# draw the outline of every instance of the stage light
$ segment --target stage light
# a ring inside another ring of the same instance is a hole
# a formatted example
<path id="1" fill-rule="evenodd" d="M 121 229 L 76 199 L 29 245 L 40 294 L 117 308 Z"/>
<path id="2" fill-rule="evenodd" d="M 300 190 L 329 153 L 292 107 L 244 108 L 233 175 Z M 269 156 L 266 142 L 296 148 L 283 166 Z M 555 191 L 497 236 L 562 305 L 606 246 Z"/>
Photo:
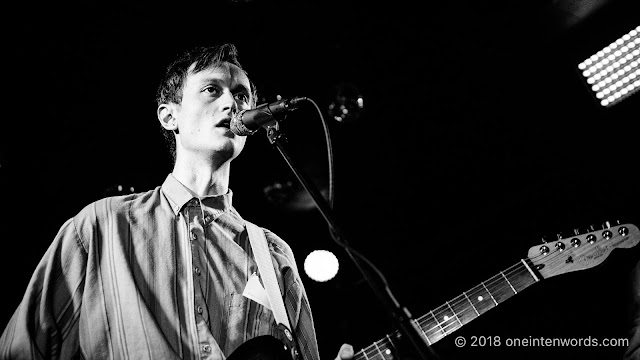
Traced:
<path id="1" fill-rule="evenodd" d="M 335 97 L 328 107 L 328 113 L 331 118 L 340 123 L 349 123 L 357 121 L 361 117 L 364 110 L 364 99 L 359 89 L 355 84 L 348 82 L 342 82 L 335 87 Z"/>
<path id="2" fill-rule="evenodd" d="M 602 106 L 611 107 L 638 91 L 638 82 L 633 80 L 640 72 L 638 64 L 640 60 L 640 49 L 635 48 L 640 44 L 640 25 L 587 58 L 577 66 L 589 87 Z"/>
<path id="3" fill-rule="evenodd" d="M 335 277 L 339 268 L 338 258 L 331 252 L 326 250 L 314 250 L 306 258 L 304 262 L 304 269 L 309 278 L 318 282 L 325 282 Z"/>

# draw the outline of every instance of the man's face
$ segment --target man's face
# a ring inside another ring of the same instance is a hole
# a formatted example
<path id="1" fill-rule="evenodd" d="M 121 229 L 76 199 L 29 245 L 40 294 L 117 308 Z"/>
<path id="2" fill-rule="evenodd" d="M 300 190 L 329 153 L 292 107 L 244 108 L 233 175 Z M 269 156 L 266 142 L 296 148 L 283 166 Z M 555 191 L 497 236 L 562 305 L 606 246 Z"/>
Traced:
<path id="1" fill-rule="evenodd" d="M 183 87 L 182 100 L 173 115 L 177 122 L 178 129 L 177 142 L 178 151 L 213 157 L 218 161 L 223 162 L 234 158 L 242 151 L 247 137 L 234 135 L 229 128 L 229 123 L 233 113 L 250 108 L 251 100 L 251 93 L 250 82 L 244 71 L 235 65 L 225 62 L 216 67 L 208 68 L 195 74 L 190 70 Z"/>

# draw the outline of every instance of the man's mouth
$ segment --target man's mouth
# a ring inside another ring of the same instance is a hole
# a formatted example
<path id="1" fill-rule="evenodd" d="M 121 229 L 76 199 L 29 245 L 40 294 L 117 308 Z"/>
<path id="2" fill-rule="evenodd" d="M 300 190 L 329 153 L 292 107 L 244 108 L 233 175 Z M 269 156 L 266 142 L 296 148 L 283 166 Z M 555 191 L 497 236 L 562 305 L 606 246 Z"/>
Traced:
<path id="1" fill-rule="evenodd" d="M 230 127 L 230 119 L 225 119 L 221 121 L 215 126 L 219 127 L 223 127 L 229 129 Z"/>

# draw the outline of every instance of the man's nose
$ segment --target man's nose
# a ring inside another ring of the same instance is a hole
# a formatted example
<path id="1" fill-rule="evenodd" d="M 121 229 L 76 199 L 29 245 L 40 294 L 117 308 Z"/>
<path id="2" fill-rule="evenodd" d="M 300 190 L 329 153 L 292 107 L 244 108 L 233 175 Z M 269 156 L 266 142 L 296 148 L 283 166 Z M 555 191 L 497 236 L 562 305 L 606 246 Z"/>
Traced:
<path id="1" fill-rule="evenodd" d="M 229 92 L 224 92 L 221 99 L 223 102 L 221 106 L 222 111 L 229 111 L 232 113 L 234 113 L 238 111 L 238 106 L 236 100 L 233 95 Z"/>

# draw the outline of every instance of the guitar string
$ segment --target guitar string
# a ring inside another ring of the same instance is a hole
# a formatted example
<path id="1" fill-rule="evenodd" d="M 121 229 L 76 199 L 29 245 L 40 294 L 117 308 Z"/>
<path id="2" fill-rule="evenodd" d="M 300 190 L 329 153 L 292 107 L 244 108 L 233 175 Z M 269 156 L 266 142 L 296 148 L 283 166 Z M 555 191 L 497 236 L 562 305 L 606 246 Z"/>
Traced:
<path id="1" fill-rule="evenodd" d="M 423 325 L 430 320 L 426 320 L 428 313 L 418 319 L 418 323 L 428 339 L 426 332 L 432 331 L 438 327 L 442 328 L 443 336 L 433 342 L 435 342 L 446 336 L 450 333 L 465 325 L 459 319 L 458 314 L 470 309 L 469 305 L 459 312 L 452 311 L 456 317 L 456 321 L 451 321 L 448 325 L 442 326 L 447 320 L 440 322 L 434 313 L 441 315 L 449 312 L 440 310 L 459 299 L 462 300 L 463 294 L 434 309 L 430 312 L 436 322 L 435 326 L 425 330 L 423 329 Z M 544 256 L 548 256 L 550 257 L 547 262 L 551 265 L 556 265 L 560 262 L 566 261 L 562 251 L 554 251 L 553 253 L 545 255 L 536 255 L 531 260 L 535 261 Z M 507 278 L 518 273 L 525 274 L 529 272 L 527 268 L 520 262 L 503 271 L 503 272 Z M 466 293 L 473 293 L 474 289 L 479 288 L 483 283 L 487 288 L 495 286 L 497 282 L 505 283 L 505 279 L 498 274 L 465 292 Z M 472 308 L 474 304 L 465 298 L 463 303 L 470 303 Z M 454 325 L 453 329 L 447 330 L 443 329 L 450 326 Z M 508 296 L 510 297 L 516 294 L 515 293 Z M 477 314 L 472 320 L 478 317 Z M 507 288 L 506 286 L 502 285 L 502 287 Z M 509 288 L 512 293 L 513 289 Z M 514 271 L 514 267 L 518 267 Z M 491 295 L 491 291 L 487 292 Z M 495 304 L 492 308 L 497 306 Z"/>
<path id="2" fill-rule="evenodd" d="M 528 272 L 521 262 L 514 264 L 502 272 L 511 276 L 518 272 L 523 273 L 528 273 Z M 362 352 L 366 358 L 374 358 L 378 354 L 384 358 L 383 354 L 375 348 L 375 343 L 367 347 L 358 352 L 358 353 Z M 500 273 L 487 280 L 483 282 L 487 287 L 492 287 L 496 284 L 491 282 L 498 278 L 504 281 L 504 279 L 500 277 Z M 420 320 L 425 318 L 428 316 L 423 314 L 423 316 L 415 320 L 414 319 L 424 333 L 423 325 L 427 321 L 420 322 Z M 432 328 L 426 330 L 428 331 L 432 330 L 440 326 L 445 322 L 441 323 L 436 319 L 436 325 Z M 431 312 L 435 311 L 438 312 L 438 309 L 445 307 L 446 303 L 437 308 L 431 311 Z M 447 302 L 450 304 L 456 299 L 460 298 L 462 296 L 459 296 Z M 456 330 L 448 331 L 445 330 L 445 337 L 449 333 Z M 468 292 L 480 286 L 479 285 L 467 291 Z M 428 337 L 425 332 L 424 336 L 428 339 Z M 468 306 L 464 310 L 472 308 Z M 519 267 L 524 267 L 524 271 L 520 271 L 523 269 Z M 391 347 L 393 344 L 391 341 Z"/>
<path id="3" fill-rule="evenodd" d="M 454 328 L 449 331 L 445 330 L 443 335 L 440 339 L 455 331 L 459 328 L 465 325 L 459 319 L 458 314 L 475 307 L 471 301 L 462 297 L 467 293 L 471 293 L 482 285 L 486 286 L 487 288 L 495 286 L 499 283 L 503 283 L 509 284 L 510 291 L 513 292 L 512 285 L 508 278 L 516 275 L 528 274 L 529 270 L 522 262 L 518 262 L 500 273 L 484 281 L 480 284 L 464 292 L 464 293 L 448 301 L 436 308 L 430 311 L 431 315 L 435 318 L 436 325 L 429 329 L 423 329 L 423 325 L 428 322 L 426 314 L 415 320 L 425 334 L 425 337 L 429 340 L 426 332 L 433 330 L 438 327 L 442 327 L 445 322 L 440 323 L 435 315 L 436 312 L 440 315 L 445 312 L 438 310 L 449 306 L 457 319 L 444 327 L 452 325 L 459 324 Z M 536 261 L 545 256 L 550 256 L 547 262 L 551 265 L 555 265 L 566 260 L 562 251 L 555 251 L 546 255 L 537 254 L 530 260 Z M 378 354 L 385 360 L 384 354 L 378 349 L 375 343 L 363 349 L 356 354 L 361 353 L 366 354 L 365 357 L 370 357 L 375 358 Z M 463 310 L 457 312 L 453 309 L 456 301 L 463 301 L 471 305 L 463 308 Z M 388 349 L 395 345 L 390 340 L 386 340 L 389 342 Z M 478 317 L 477 313 L 472 320 Z M 377 341 L 380 343 L 385 339 Z M 490 307 L 487 311 L 496 306 Z M 502 288 L 507 288 L 503 284 Z M 491 295 L 491 291 L 487 292 Z M 515 295 L 514 293 L 508 297 Z M 502 276 L 504 273 L 504 279 Z"/>
<path id="4" fill-rule="evenodd" d="M 446 302 L 442 305 L 429 312 L 435 319 L 437 325 L 426 331 L 434 330 L 437 327 L 441 327 L 444 331 L 442 338 L 455 331 L 466 324 L 461 322 L 458 314 L 459 314 L 471 308 L 467 306 L 461 311 L 457 312 L 453 309 L 456 305 L 456 301 L 460 301 L 465 300 L 464 303 L 468 303 L 474 308 L 474 312 L 477 311 L 470 300 L 465 297 L 465 299 L 462 298 L 467 292 L 472 293 L 474 289 L 479 288 L 481 285 L 477 285 L 457 297 Z M 481 283 L 487 288 L 495 286 L 498 282 L 502 283 L 502 288 L 507 288 L 504 283 L 508 284 L 512 293 L 509 298 L 516 294 L 515 287 L 507 278 L 516 274 L 520 275 L 529 273 L 529 269 L 521 262 L 519 262 L 509 268 Z M 448 331 L 441 326 L 445 322 L 440 323 L 435 316 L 434 311 L 440 315 L 444 312 L 440 310 L 446 306 L 450 308 L 453 313 L 456 317 L 456 322 L 452 322 L 445 326 L 455 325 L 455 328 Z M 566 262 L 565 252 L 555 250 L 551 254 L 543 255 L 539 254 L 532 257 L 531 260 L 536 261 L 545 256 L 549 256 L 547 263 L 551 266 Z M 425 320 L 420 323 L 421 319 L 425 319 L 428 315 L 424 315 L 415 321 L 424 333 L 422 326 L 427 321 Z M 368 349 L 374 347 L 375 343 L 360 351 L 368 354 Z M 378 348 L 377 352 L 385 359 L 382 353 Z M 377 350 L 372 349 L 374 358 Z M 523 290 L 533 283 L 531 283 L 521 290 Z M 476 315 L 472 320 L 480 316 Z M 392 347 L 393 342 L 389 341 Z M 425 337 L 428 339 L 425 332 Z M 498 306 L 494 305 L 492 308 Z M 487 292 L 491 295 L 490 291 Z"/>
<path id="5" fill-rule="evenodd" d="M 363 349 L 358 353 L 362 352 L 366 358 L 374 358 L 379 354 L 384 360 L 384 354 L 376 348 L 376 343 Z M 505 275 L 512 276 L 520 271 L 521 274 L 528 273 L 528 270 L 524 267 L 522 263 L 517 263 L 507 269 L 502 271 Z M 489 287 L 493 287 L 495 284 L 494 280 L 499 279 L 503 282 L 504 281 L 500 274 L 498 274 L 487 280 L 482 282 Z M 418 319 L 415 320 L 420 327 L 423 332 L 424 332 L 422 324 L 420 323 L 420 319 L 424 319 L 427 315 L 425 315 Z M 437 319 L 435 319 L 437 324 L 435 327 L 429 330 L 433 330 L 436 327 L 440 326 L 445 322 L 439 323 Z M 445 307 L 448 304 L 445 304 L 433 310 L 439 313 L 438 309 Z M 457 299 L 463 296 L 459 296 L 447 302 L 451 304 Z M 445 331 L 445 336 L 450 332 L 455 331 L 454 329 L 450 331 Z M 480 286 L 476 286 L 468 291 L 469 292 Z M 471 309 L 468 306 L 464 309 Z M 464 325 L 460 322 L 460 327 Z M 424 336 L 428 339 L 425 332 Z M 392 347 L 393 343 L 389 341 Z M 454 310 L 453 312 L 455 315 L 456 313 Z"/>
<path id="6" fill-rule="evenodd" d="M 442 331 L 443 337 L 454 331 L 458 328 L 464 326 L 458 314 L 474 309 L 474 314 L 477 309 L 472 302 L 464 297 L 465 294 L 473 294 L 480 290 L 493 298 L 492 292 L 488 288 L 495 288 L 498 282 L 503 283 L 502 287 L 507 288 L 505 284 L 505 280 L 498 274 L 484 281 L 480 284 L 464 292 L 464 294 L 453 298 L 429 312 L 435 323 L 431 328 L 425 329 L 425 324 L 432 322 L 427 319 L 429 315 L 424 315 L 418 319 L 418 323 L 428 339 L 427 333 L 434 331 Z M 519 263 L 502 272 L 508 276 L 512 276 L 517 273 L 523 274 L 527 273 L 526 269 L 522 270 L 523 265 Z M 461 310 L 456 311 L 451 307 L 452 303 L 454 306 L 463 300 L 465 305 Z M 441 321 L 439 319 L 449 315 L 450 313 L 452 318 Z M 482 290 L 482 287 L 486 287 L 486 291 Z M 452 326 L 454 329 L 447 329 Z M 514 267 L 518 267 L 514 272 Z M 445 308 L 451 308 L 444 311 Z M 498 293 L 494 289 L 494 293 Z M 498 306 L 493 304 L 493 307 Z"/>
<path id="7" fill-rule="evenodd" d="M 482 285 L 486 286 L 489 294 L 492 294 L 488 288 L 494 287 L 498 283 L 502 283 L 502 288 L 509 289 L 509 292 L 513 292 L 512 284 L 504 280 L 517 274 L 520 275 L 529 273 L 529 270 L 520 262 L 503 271 L 504 277 L 498 274 L 467 291 L 455 298 L 436 308 L 430 312 L 436 323 L 434 326 L 428 329 L 423 329 L 424 324 L 431 321 L 426 319 L 429 314 L 426 314 L 418 319 L 418 323 L 428 339 L 426 332 L 430 332 L 439 327 L 442 329 L 443 335 L 440 339 L 446 336 L 450 333 L 465 325 L 468 321 L 463 324 L 458 315 L 473 308 L 475 313 L 477 310 L 470 300 L 462 297 L 467 293 L 471 294 Z M 451 319 L 457 321 L 451 321 L 447 324 L 444 324 L 450 320 L 448 319 L 440 323 L 438 319 L 441 315 L 450 313 L 451 311 L 442 311 L 442 308 L 454 306 L 461 302 L 472 306 L 466 306 L 460 311 L 451 310 L 456 317 Z M 565 257 L 559 258 L 563 253 L 559 251 L 555 251 L 551 254 L 546 254 L 550 257 L 547 262 L 556 264 L 560 261 L 564 261 Z M 536 255 L 531 260 L 535 261 L 543 255 Z M 477 314 L 472 320 L 480 316 Z M 453 329 L 444 329 L 451 327 L 453 324 Z M 508 297 L 515 295 L 515 292 Z M 504 285 L 509 283 L 509 287 Z M 438 316 L 434 316 L 437 312 Z M 493 305 L 492 308 L 498 305 Z M 438 339 L 432 342 L 440 340 Z"/>

